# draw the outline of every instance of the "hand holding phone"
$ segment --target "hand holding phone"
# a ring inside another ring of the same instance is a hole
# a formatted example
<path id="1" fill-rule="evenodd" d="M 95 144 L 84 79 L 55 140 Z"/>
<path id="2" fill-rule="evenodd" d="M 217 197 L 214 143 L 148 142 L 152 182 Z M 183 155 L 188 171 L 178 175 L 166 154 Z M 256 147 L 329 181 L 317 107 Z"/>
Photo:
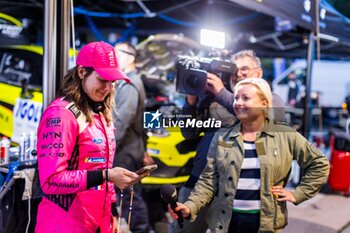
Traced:
<path id="1" fill-rule="evenodd" d="M 135 172 L 136 174 L 140 175 L 147 172 L 149 173 L 155 170 L 155 168 L 156 170 L 158 166 L 155 164 L 151 164 L 153 165 L 148 165 L 141 168 Z"/>

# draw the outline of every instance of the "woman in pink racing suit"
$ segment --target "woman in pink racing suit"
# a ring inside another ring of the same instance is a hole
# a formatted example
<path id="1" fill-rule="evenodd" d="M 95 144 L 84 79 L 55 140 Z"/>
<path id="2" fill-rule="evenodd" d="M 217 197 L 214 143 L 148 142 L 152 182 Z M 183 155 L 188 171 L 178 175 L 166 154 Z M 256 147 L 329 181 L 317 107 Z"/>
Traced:
<path id="1" fill-rule="evenodd" d="M 113 186 L 123 189 L 139 181 L 143 176 L 139 176 L 135 173 L 119 167 L 112 168 L 115 146 L 115 141 L 112 115 L 115 95 L 114 81 L 122 79 L 129 82 L 128 78 L 119 68 L 113 46 L 103 42 L 94 42 L 88 44 L 80 50 L 77 60 L 77 66 L 70 70 L 63 80 L 63 84 L 59 92 L 59 97 L 48 106 L 41 119 L 37 135 L 38 166 L 40 181 L 44 194 L 38 210 L 36 230 L 37 233 L 94 233 L 98 230 L 102 233 L 116 231 L 116 218 L 111 214 L 116 213 L 115 208 L 116 199 Z"/>

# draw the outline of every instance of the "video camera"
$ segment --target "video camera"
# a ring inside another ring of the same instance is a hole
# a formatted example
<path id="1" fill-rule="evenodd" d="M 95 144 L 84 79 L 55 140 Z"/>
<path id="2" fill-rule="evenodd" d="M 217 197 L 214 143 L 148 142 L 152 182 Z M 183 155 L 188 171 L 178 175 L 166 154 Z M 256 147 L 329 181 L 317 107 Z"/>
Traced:
<path id="1" fill-rule="evenodd" d="M 236 74 L 237 68 L 235 64 L 231 62 L 222 60 L 215 58 L 196 58 L 185 56 L 180 56 L 177 63 L 176 91 L 180 93 L 193 95 L 197 96 L 201 96 L 205 94 L 206 90 L 207 82 L 207 72 L 212 73 L 216 75 L 221 78 L 226 89 L 231 90 L 230 81 L 231 75 Z"/>

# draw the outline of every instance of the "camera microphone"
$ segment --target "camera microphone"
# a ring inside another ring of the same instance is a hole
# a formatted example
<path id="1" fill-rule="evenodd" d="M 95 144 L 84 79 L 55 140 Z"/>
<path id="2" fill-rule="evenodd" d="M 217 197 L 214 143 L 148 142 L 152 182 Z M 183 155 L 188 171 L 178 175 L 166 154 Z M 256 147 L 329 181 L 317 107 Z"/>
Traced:
<path id="1" fill-rule="evenodd" d="M 180 227 L 181 228 L 183 228 L 183 224 L 184 220 L 180 211 L 175 211 L 175 209 L 177 206 L 177 192 L 174 186 L 173 186 L 169 184 L 166 184 L 161 186 L 160 191 L 161 198 L 167 203 L 171 205 L 170 206 L 171 208 L 178 217 L 178 219 L 177 220 Z"/>

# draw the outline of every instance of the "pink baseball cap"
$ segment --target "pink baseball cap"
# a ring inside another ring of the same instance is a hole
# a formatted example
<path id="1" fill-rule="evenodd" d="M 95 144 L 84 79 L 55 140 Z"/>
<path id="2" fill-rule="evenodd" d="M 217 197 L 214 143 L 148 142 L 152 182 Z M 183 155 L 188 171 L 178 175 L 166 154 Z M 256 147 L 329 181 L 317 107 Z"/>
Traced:
<path id="1" fill-rule="evenodd" d="M 92 42 L 86 45 L 80 50 L 76 60 L 76 64 L 86 67 L 91 67 L 104 79 L 108 81 L 124 80 L 130 84 L 130 79 L 123 73 L 119 67 L 118 61 L 115 52 L 114 47 L 107 43 L 101 41 L 99 42 Z"/>

